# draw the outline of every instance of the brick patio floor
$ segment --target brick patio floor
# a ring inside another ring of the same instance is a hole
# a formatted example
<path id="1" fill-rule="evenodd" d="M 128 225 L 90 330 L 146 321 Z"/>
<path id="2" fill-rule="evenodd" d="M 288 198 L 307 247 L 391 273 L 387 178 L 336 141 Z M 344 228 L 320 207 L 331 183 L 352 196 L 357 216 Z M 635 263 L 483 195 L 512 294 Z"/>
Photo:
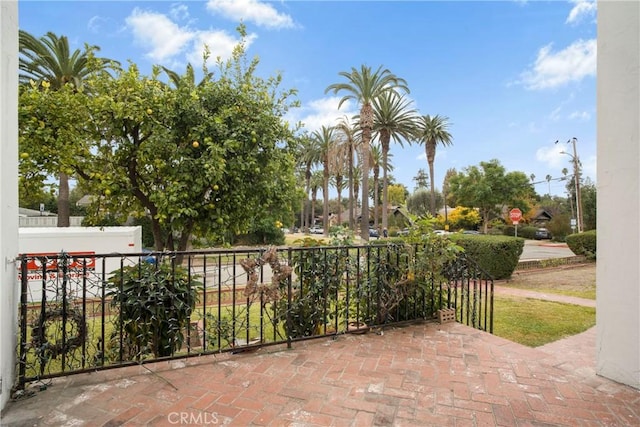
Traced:
<path id="1" fill-rule="evenodd" d="M 441 325 L 430 322 L 385 329 L 383 334 L 343 335 L 336 338 L 294 343 L 293 348 L 269 347 L 250 353 L 228 354 L 118 369 L 57 379 L 31 397 L 9 403 L 2 417 L 2 426 L 165 426 L 190 425 L 287 426 L 640 426 L 640 391 L 595 375 L 595 329 L 534 349 L 455 323 Z"/>

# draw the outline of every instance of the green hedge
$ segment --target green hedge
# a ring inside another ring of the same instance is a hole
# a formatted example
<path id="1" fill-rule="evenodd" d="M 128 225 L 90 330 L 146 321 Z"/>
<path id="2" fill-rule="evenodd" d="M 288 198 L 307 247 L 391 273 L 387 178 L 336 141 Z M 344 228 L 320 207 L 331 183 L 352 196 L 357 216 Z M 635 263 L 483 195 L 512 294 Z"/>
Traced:
<path id="1" fill-rule="evenodd" d="M 592 230 L 581 233 L 571 234 L 566 237 L 566 242 L 569 248 L 577 255 L 583 255 L 590 259 L 596 259 L 596 230 Z"/>
<path id="2" fill-rule="evenodd" d="M 538 229 L 537 227 L 529 226 L 528 225 L 524 226 L 519 225 L 517 231 L 518 237 L 521 237 L 525 239 L 535 239 L 535 233 Z M 508 225 L 503 228 L 503 234 L 509 236 L 515 236 L 515 226 L 511 225 Z"/>
<path id="3" fill-rule="evenodd" d="M 456 244 L 464 248 L 467 255 L 472 259 L 479 264 L 479 266 L 496 280 L 510 278 L 518 263 L 524 246 L 524 239 L 506 236 L 476 235 L 453 234 L 449 236 Z"/>

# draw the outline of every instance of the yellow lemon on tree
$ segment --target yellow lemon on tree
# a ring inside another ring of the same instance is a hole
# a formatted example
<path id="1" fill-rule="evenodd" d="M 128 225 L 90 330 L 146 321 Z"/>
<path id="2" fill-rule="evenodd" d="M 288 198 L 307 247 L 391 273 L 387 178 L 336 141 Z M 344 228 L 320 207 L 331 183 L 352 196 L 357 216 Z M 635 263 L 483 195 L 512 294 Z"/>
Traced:
<path id="1" fill-rule="evenodd" d="M 198 148 L 199 147 L 199 143 L 198 141 L 194 141 L 192 144 L 192 145 L 194 148 Z"/>
<path id="2" fill-rule="evenodd" d="M 30 155 L 26 152 L 22 152 L 20 155 L 21 158 L 24 159 L 28 158 L 29 156 Z"/>

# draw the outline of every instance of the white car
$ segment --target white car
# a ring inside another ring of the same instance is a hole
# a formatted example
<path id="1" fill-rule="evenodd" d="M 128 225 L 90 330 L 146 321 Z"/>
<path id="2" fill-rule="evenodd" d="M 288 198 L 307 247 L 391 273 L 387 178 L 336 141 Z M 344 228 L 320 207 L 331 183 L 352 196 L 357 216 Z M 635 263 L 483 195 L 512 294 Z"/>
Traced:
<path id="1" fill-rule="evenodd" d="M 309 231 L 310 231 L 311 234 L 324 234 L 324 232 L 323 228 L 314 226 L 315 227 L 311 227 Z"/>

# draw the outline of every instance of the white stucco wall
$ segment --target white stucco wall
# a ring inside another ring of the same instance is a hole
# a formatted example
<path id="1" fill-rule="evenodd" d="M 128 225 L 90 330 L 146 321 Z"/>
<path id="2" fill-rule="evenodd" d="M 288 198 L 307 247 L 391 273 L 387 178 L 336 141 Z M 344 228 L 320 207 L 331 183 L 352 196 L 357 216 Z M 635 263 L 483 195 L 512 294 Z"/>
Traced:
<path id="1" fill-rule="evenodd" d="M 640 107 L 640 1 L 604 1 L 598 1 L 597 85 L 597 237 L 597 374 L 640 389 Z"/>
<path id="2" fill-rule="evenodd" d="M 9 398 L 14 376 L 17 310 L 16 267 L 13 262 L 18 252 L 18 145 L 17 141 L 18 129 L 17 107 L 18 31 L 18 17 L 17 0 L 4 1 L 0 2 L 0 382 L 0 410 L 4 407 Z"/>

